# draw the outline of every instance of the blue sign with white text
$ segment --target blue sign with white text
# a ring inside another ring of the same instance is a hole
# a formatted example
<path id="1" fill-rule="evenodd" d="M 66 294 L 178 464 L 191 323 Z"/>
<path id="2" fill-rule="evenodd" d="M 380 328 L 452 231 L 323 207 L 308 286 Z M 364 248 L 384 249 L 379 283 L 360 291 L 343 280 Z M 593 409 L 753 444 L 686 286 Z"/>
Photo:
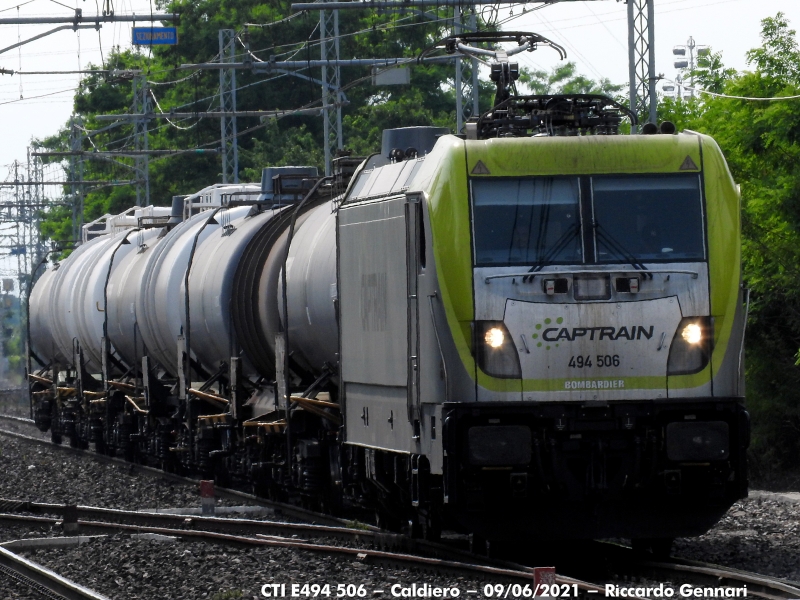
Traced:
<path id="1" fill-rule="evenodd" d="M 176 45 L 178 41 L 177 31 L 176 27 L 134 27 L 132 31 L 133 40 L 132 41 L 134 45 Z"/>

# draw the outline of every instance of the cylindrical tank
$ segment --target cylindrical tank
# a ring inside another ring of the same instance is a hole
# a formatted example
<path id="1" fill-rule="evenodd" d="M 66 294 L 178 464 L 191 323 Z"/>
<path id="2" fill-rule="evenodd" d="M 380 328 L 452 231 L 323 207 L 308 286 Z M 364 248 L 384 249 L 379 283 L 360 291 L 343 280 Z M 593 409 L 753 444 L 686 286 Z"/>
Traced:
<path id="1" fill-rule="evenodd" d="M 251 215 L 251 206 L 241 206 L 233 208 L 220 210 L 214 218 L 219 224 L 212 228 L 208 227 L 209 233 L 197 246 L 191 264 L 188 280 L 189 301 L 190 349 L 200 363 L 207 371 L 212 372 L 219 368 L 221 362 L 229 362 L 231 357 L 239 355 L 238 344 L 231 326 L 231 303 L 234 292 L 233 282 L 238 261 L 251 239 L 277 212 L 271 210 Z M 243 368 L 245 374 L 254 374 L 255 370 L 246 359 Z M 184 331 L 188 328 L 186 314 L 184 310 L 181 314 Z M 185 294 L 185 288 L 181 286 L 181 295 Z"/>
<path id="2" fill-rule="evenodd" d="M 136 303 L 141 290 L 145 264 L 155 248 L 162 240 L 163 229 L 159 228 L 139 229 L 128 236 L 129 241 L 135 246 L 136 250 L 127 254 L 118 262 L 119 266 L 114 268 L 107 286 L 108 334 L 110 341 L 124 363 L 131 366 L 140 360 L 143 350 L 142 337 L 137 324 Z"/>
<path id="3" fill-rule="evenodd" d="M 238 342 L 248 360 L 263 377 L 275 378 L 275 338 L 283 330 L 279 309 L 279 282 L 285 256 L 288 231 L 295 210 L 295 206 L 288 206 L 267 222 L 255 234 L 245 249 L 235 268 L 233 287 L 235 291 L 231 303 L 232 320 Z M 299 231 L 317 204 L 307 203 L 295 217 L 295 231 Z"/>
<path id="4" fill-rule="evenodd" d="M 154 207 L 139 208 L 114 216 L 106 215 L 83 228 L 94 236 L 74 250 L 69 256 L 46 271 L 31 291 L 31 345 L 37 357 L 46 362 L 54 362 L 63 367 L 73 367 L 75 341 L 79 342 L 84 358 L 84 367 L 91 372 L 100 372 L 102 357 L 101 341 L 104 334 L 106 294 L 105 288 L 111 266 L 116 268 L 122 259 L 136 247 L 127 243 L 128 234 L 138 225 L 141 217 L 157 217 L 169 214 L 167 210 Z"/>
<path id="5" fill-rule="evenodd" d="M 58 268 L 57 263 L 46 270 L 37 281 L 31 292 L 29 302 L 29 313 L 31 348 L 37 359 L 47 363 L 57 362 L 63 364 L 67 359 L 61 355 L 55 342 L 50 311 L 50 301 L 52 290 L 57 278 Z"/>
<path id="6" fill-rule="evenodd" d="M 184 285 L 186 270 L 190 259 L 192 248 L 197 237 L 195 255 L 215 230 L 220 229 L 219 221 L 215 218 L 209 223 L 215 211 L 205 211 L 195 215 L 173 228 L 151 254 L 142 272 L 140 284 L 141 293 L 138 298 L 136 311 L 139 318 L 139 331 L 149 354 L 158 361 L 161 366 L 174 376 L 178 375 L 178 359 L 177 350 L 178 338 L 183 334 L 185 323 L 185 306 Z"/>
<path id="7" fill-rule="evenodd" d="M 325 363 L 335 366 L 337 361 L 338 345 L 336 258 L 336 243 L 335 216 L 329 203 L 324 203 L 313 211 L 294 235 L 286 264 L 289 347 L 293 360 L 307 371 L 316 374 L 321 372 Z M 276 290 L 282 322 L 286 322 L 283 312 L 281 281 Z"/>
<path id="8" fill-rule="evenodd" d="M 44 309 L 49 312 L 48 325 L 55 352 L 48 358 L 64 366 L 73 367 L 73 343 L 78 337 L 77 320 L 76 316 L 79 309 L 77 293 L 97 250 L 101 252 L 107 242 L 105 235 L 93 239 L 78 247 L 62 262 L 54 274 L 54 281 L 50 287 L 47 297 L 42 299 L 46 305 Z"/>
<path id="9" fill-rule="evenodd" d="M 101 341 L 104 334 L 105 310 L 105 287 L 109 277 L 109 270 L 114 270 L 135 247 L 128 239 L 130 232 L 122 232 L 115 235 L 108 235 L 99 241 L 86 261 L 83 275 L 77 283 L 77 288 L 72 291 L 77 295 L 75 317 L 78 336 L 84 356 L 85 368 L 90 372 L 100 372 L 102 362 L 102 346 Z"/>
<path id="10" fill-rule="evenodd" d="M 275 376 L 275 339 L 288 321 L 291 360 L 294 368 L 307 375 L 318 375 L 326 363 L 336 365 L 338 348 L 335 216 L 328 201 L 319 199 L 304 205 L 298 214 L 294 205 L 258 211 L 250 204 L 204 211 L 169 229 L 154 227 L 100 235 L 75 250 L 59 267 L 46 271 L 31 294 L 31 328 L 33 349 L 43 360 L 71 365 L 73 340 L 80 340 L 88 368 L 95 373 L 100 370 L 104 317 L 111 347 L 126 366 L 136 365 L 145 351 L 171 375 L 178 375 L 178 339 L 190 325 L 191 353 L 209 373 L 234 356 L 242 356 L 244 375 Z M 285 260 L 289 226 L 294 216 L 295 228 L 287 263 L 288 320 L 282 313 L 281 273 Z M 187 270 L 191 262 L 188 278 L 189 320 L 186 314 Z"/>

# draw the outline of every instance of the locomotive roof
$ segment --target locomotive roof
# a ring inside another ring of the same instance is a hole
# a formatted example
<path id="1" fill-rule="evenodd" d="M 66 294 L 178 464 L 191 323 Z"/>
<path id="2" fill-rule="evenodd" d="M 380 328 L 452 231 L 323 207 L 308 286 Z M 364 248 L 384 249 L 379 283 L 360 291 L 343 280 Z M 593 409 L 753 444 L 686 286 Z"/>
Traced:
<path id="1" fill-rule="evenodd" d="M 466 156 L 468 176 L 473 177 L 560 175 L 606 173 L 646 173 L 699 172 L 702 168 L 702 151 L 710 151 L 722 156 L 712 138 L 691 131 L 675 135 L 592 136 L 572 136 L 493 138 L 484 140 L 467 140 L 451 135 L 442 136 L 430 153 L 424 156 L 363 170 L 351 187 L 346 202 L 355 202 L 386 197 L 412 192 L 426 192 L 435 186 L 435 181 L 442 177 L 447 177 L 455 155 Z"/>

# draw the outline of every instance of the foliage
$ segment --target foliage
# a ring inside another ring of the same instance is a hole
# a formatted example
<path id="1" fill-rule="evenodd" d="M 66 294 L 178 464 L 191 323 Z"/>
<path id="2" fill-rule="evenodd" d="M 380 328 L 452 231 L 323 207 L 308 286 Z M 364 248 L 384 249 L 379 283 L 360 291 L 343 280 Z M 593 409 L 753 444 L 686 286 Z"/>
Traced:
<path id="1" fill-rule="evenodd" d="M 2 357 L 8 361 L 8 369 L 4 376 L 7 381 L 16 384 L 21 383 L 24 371 L 24 355 L 25 351 L 21 323 L 19 316 L 20 312 L 19 298 L 7 293 L 0 296 L 0 335 L 2 339 Z"/>
<path id="2" fill-rule="evenodd" d="M 220 29 L 235 29 L 237 61 L 249 57 L 253 63 L 290 60 L 300 61 L 320 58 L 318 12 L 291 13 L 289 0 L 264 3 L 257 0 L 158 0 L 158 9 L 181 14 L 178 26 L 179 45 L 111 52 L 105 63 L 83 79 L 74 99 L 74 110 L 85 130 L 94 132 L 81 140 L 81 150 L 126 151 L 134 149 L 134 122 L 128 119 L 110 123 L 97 116 L 134 112 L 133 77 L 140 72 L 150 83 L 152 112 L 200 112 L 218 109 L 219 71 L 178 69 L 179 65 L 218 61 Z M 383 129 L 414 125 L 456 126 L 453 64 L 413 64 L 411 85 L 373 87 L 368 69 L 343 67 L 340 78 L 344 84 L 343 132 L 348 148 L 358 155 L 367 155 L 379 149 Z M 340 11 L 341 57 L 413 57 L 451 31 L 453 9 L 435 8 L 423 15 L 418 11 L 378 13 L 374 11 Z M 256 118 L 237 118 L 240 179 L 258 182 L 265 166 L 304 164 L 324 168 L 323 124 L 318 112 L 260 121 Z M 286 110 L 321 107 L 320 70 L 236 70 L 237 110 Z M 221 180 L 220 156 L 194 153 L 149 158 L 150 199 L 152 204 L 169 205 L 173 195 L 191 193 Z M 132 157 L 114 156 L 83 161 L 83 179 L 110 181 L 109 186 L 90 188 L 84 199 L 84 222 L 127 209 L 135 203 L 136 188 L 124 182 L 141 179 Z M 149 149 L 218 149 L 221 129 L 217 118 L 155 118 L 148 121 Z M 534 91 L 595 92 L 616 93 L 620 88 L 605 80 L 597 83 L 577 73 L 574 63 L 568 63 L 549 74 L 536 72 L 523 75 Z M 72 209 L 64 207 L 50 209 L 41 231 L 49 239 L 66 240 L 72 238 Z M 71 151 L 69 123 L 59 132 L 34 144 L 41 150 Z M 490 81 L 480 82 L 480 110 L 488 110 L 495 91 Z"/>
<path id="3" fill-rule="evenodd" d="M 320 58 L 318 13 L 292 14 L 289 0 L 264 3 L 253 0 L 161 0 L 159 9 L 180 13 L 179 45 L 113 52 L 102 67 L 84 78 L 74 98 L 74 111 L 92 138 L 83 137 L 82 150 L 127 151 L 134 149 L 134 122 L 125 119 L 112 123 L 96 118 L 103 114 L 134 112 L 133 77 L 141 72 L 150 83 L 152 112 L 199 112 L 218 109 L 219 71 L 210 70 L 182 70 L 179 65 L 218 61 L 220 28 L 236 29 L 237 60 L 244 60 L 248 47 L 252 62 L 315 59 Z M 414 66 L 411 85 L 372 87 L 368 69 L 342 68 L 346 104 L 343 109 L 345 139 L 357 153 L 369 153 L 379 146 L 381 128 L 427 123 L 453 127 L 455 119 L 451 64 Z M 244 180 L 259 180 L 263 166 L 307 164 L 323 168 L 322 118 L 316 113 L 261 121 L 257 118 L 237 118 L 240 176 Z M 371 11 L 342 11 L 339 16 L 341 32 L 359 32 L 341 37 L 341 56 L 362 58 L 394 56 L 411 58 L 444 34 L 453 11 L 437 10 L 437 22 L 415 13 L 377 14 Z M 237 110 L 295 109 L 321 106 L 319 69 L 292 71 L 274 70 L 236 70 Z M 219 155 L 191 153 L 166 157 L 152 157 L 148 163 L 152 204 L 169 205 L 173 195 L 194 192 L 221 179 Z M 116 184 L 91 189 L 84 198 L 84 221 L 124 210 L 135 203 L 135 186 L 121 183 L 141 178 L 131 157 L 84 160 L 84 180 L 107 180 Z M 218 118 L 160 119 L 148 120 L 149 149 L 218 149 L 221 128 Z M 72 236 L 71 211 L 63 207 L 50 210 L 41 232 L 50 239 L 67 240 Z M 69 123 L 59 132 L 34 144 L 42 150 L 71 151 Z M 267 24 L 260 27 L 244 27 L 245 23 Z"/>
<path id="4" fill-rule="evenodd" d="M 800 140 L 800 113 L 797 100 L 777 101 L 755 101 L 718 97 L 705 97 L 689 101 L 674 100 L 661 102 L 660 116 L 674 121 L 681 127 L 712 134 L 723 149 L 734 177 L 742 185 L 743 263 L 745 285 L 753 292 L 748 326 L 747 357 L 748 401 L 754 424 L 753 451 L 754 465 L 761 469 L 796 465 L 800 459 L 800 404 L 798 394 L 800 387 L 800 370 L 795 362 L 800 344 Z M 762 46 L 746 53 L 752 71 L 737 73 L 724 67 L 718 53 L 699 68 L 696 77 L 702 86 L 726 95 L 750 98 L 773 98 L 800 94 L 800 55 L 795 34 L 782 13 L 762 21 Z"/>
<path id="5" fill-rule="evenodd" d="M 693 77 L 696 85 L 705 90 L 718 94 L 723 92 L 726 82 L 735 77 L 737 74 L 735 69 L 725 67 L 722 58 L 722 52 L 710 53 L 706 56 L 702 56 L 698 57 L 698 66 L 690 73 L 690 77 Z"/>
<path id="6" fill-rule="evenodd" d="M 609 79 L 604 78 L 599 81 L 592 80 L 583 75 L 577 74 L 577 67 L 575 63 L 570 61 L 562 65 L 557 65 L 549 72 L 542 70 L 532 70 L 522 69 L 519 80 L 522 86 L 534 94 L 603 94 L 614 97 L 620 93 L 625 86 L 612 83 Z"/>

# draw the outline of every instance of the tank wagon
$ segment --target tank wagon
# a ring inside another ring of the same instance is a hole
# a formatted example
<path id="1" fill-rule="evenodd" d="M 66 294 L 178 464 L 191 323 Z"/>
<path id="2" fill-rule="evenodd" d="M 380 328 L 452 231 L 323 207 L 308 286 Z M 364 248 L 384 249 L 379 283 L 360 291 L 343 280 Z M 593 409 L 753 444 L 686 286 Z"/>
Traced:
<path id="1" fill-rule="evenodd" d="M 652 135 L 614 136 L 621 116 L 613 102 L 593 96 L 513 99 L 469 126 L 465 137 L 428 127 L 386 131 L 381 152 L 367 159 L 340 158 L 335 177 L 319 178 L 313 168 L 266 169 L 261 185 L 217 186 L 175 201 L 171 209 L 139 209 L 86 226 L 83 245 L 42 274 L 30 297 L 32 354 L 38 366 L 30 375 L 35 422 L 54 437 L 174 470 L 195 470 L 224 481 L 249 482 L 259 493 L 339 511 L 373 510 L 382 524 L 434 538 L 444 526 L 473 532 L 477 539 L 624 537 L 651 541 L 704 533 L 747 488 L 748 415 L 743 406 L 743 339 L 745 319 L 740 268 L 739 193 L 716 142 L 702 134 L 650 128 Z"/>

